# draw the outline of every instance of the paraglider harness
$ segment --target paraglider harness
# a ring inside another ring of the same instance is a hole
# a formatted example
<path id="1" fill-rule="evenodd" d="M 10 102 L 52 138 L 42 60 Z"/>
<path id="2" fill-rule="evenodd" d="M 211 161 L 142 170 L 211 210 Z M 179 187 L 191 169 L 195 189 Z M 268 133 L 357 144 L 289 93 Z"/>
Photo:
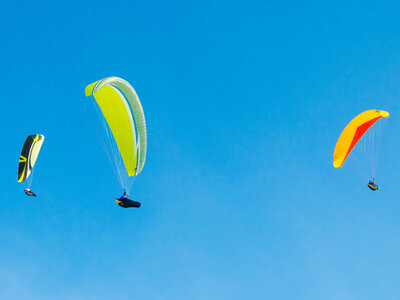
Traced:
<path id="1" fill-rule="evenodd" d="M 38 196 L 34 193 L 28 188 L 27 187 L 24 191 L 26 195 L 36 197 Z"/>
<path id="2" fill-rule="evenodd" d="M 138 208 L 142 205 L 140 204 L 142 203 L 128 199 L 128 196 L 124 190 L 124 194 L 118 199 L 115 199 L 116 202 L 120 207 L 127 208 L 133 207 Z"/>
<path id="3" fill-rule="evenodd" d="M 379 187 L 375 184 L 375 180 L 373 178 L 373 181 L 369 181 L 368 183 L 368 187 L 373 191 L 375 191 L 379 189 Z"/>

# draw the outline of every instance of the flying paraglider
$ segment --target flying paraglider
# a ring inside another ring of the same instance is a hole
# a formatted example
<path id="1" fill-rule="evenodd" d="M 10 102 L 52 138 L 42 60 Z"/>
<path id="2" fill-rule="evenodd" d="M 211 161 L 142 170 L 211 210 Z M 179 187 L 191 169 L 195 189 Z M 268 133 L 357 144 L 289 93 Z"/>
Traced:
<path id="1" fill-rule="evenodd" d="M 33 192 L 29 189 L 31 188 L 26 188 L 24 191 L 26 195 L 31 196 L 37 197 L 37 195 Z"/>
<path id="2" fill-rule="evenodd" d="M 133 207 L 139 208 L 141 205 L 141 203 L 139 202 L 128 199 L 128 196 L 125 191 L 124 193 L 119 199 L 115 199 L 116 202 L 119 206 L 124 208 Z"/>
<path id="3" fill-rule="evenodd" d="M 375 110 L 368 110 L 356 116 L 345 128 L 341 134 L 337 142 L 334 150 L 333 159 L 333 164 L 335 168 L 341 168 L 344 163 L 353 149 L 366 132 L 380 119 L 389 117 L 389 113 L 385 111 Z M 379 188 L 375 183 L 375 179 L 368 182 L 368 187 L 372 190 L 378 190 Z"/>
<path id="4" fill-rule="evenodd" d="M 30 135 L 27 137 L 22 149 L 19 162 L 18 171 L 18 182 L 27 182 L 27 187 L 24 191 L 26 195 L 36 197 L 37 195 L 30 190 L 32 184 L 33 174 L 34 167 L 41 148 L 44 140 L 44 136 L 39 134 L 34 135 Z"/>
<path id="5" fill-rule="evenodd" d="M 116 200 L 117 204 L 122 207 L 140 207 L 140 202 L 133 201 L 128 199 L 126 192 L 129 192 L 133 180 L 142 170 L 146 159 L 147 143 L 147 136 L 145 120 L 143 109 L 135 90 L 128 82 L 123 79 L 116 77 L 108 77 L 88 85 L 85 90 L 86 96 L 93 96 L 97 104 L 95 106 L 104 128 L 105 149 L 112 164 L 120 184 L 124 191 L 125 199 L 123 196 Z"/>
<path id="6" fill-rule="evenodd" d="M 371 190 L 375 191 L 379 189 L 379 188 L 375 183 L 375 179 L 372 180 L 374 181 L 370 181 L 368 182 L 368 186 Z"/>

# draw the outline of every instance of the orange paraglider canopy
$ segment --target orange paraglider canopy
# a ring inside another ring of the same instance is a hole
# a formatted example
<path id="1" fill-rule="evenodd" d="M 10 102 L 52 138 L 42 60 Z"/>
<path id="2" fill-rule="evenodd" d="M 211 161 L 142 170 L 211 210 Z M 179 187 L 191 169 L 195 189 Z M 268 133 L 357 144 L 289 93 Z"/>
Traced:
<path id="1" fill-rule="evenodd" d="M 375 110 L 369 110 L 360 114 L 353 119 L 345 128 L 341 134 L 336 144 L 333 156 L 333 164 L 335 168 L 340 168 L 343 164 L 354 147 L 369 128 L 377 121 L 382 117 L 387 118 L 389 117 L 389 113 L 385 111 Z"/>

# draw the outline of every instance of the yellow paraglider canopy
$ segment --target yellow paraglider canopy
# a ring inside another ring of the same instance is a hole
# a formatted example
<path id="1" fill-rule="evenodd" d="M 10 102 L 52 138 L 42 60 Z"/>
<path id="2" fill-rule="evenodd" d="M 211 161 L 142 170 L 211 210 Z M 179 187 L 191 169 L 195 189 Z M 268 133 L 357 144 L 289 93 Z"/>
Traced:
<path id="1" fill-rule="evenodd" d="M 333 164 L 335 168 L 340 168 L 343 164 L 354 147 L 369 128 L 377 121 L 382 117 L 387 118 L 389 117 L 389 113 L 385 111 L 375 110 L 369 110 L 360 114 L 353 119 L 345 128 L 341 134 L 336 144 L 333 156 Z"/>
<path id="2" fill-rule="evenodd" d="M 140 173 L 145 163 L 147 143 L 147 137 L 145 119 L 142 106 L 136 93 L 132 86 L 126 81 L 117 77 L 109 77 L 95 82 L 87 86 L 85 90 L 86 96 L 93 95 L 113 135 L 123 160 L 128 176 L 135 176 Z"/>

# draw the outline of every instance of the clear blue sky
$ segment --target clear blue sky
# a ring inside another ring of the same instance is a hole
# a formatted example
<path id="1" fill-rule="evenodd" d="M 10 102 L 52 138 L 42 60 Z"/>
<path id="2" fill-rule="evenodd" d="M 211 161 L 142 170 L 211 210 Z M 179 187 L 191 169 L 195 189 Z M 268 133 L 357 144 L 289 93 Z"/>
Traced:
<path id="1" fill-rule="evenodd" d="M 400 292 L 398 277 L 400 266 L 399 136 L 400 126 L 400 5 L 398 1 L 74 1 L 25 1 L 4 3 L 0 13 L 1 36 L 0 61 L 2 146 L 0 150 L 1 167 L 0 196 L 0 299 L 83 299 L 397 299 Z M 133 198 L 143 202 L 140 209 L 120 209 L 112 199 L 121 194 L 121 189 L 98 139 L 94 126 L 97 116 L 84 92 L 85 85 L 108 76 L 120 76 L 135 86 L 143 105 L 148 129 L 148 152 L 146 165 L 132 188 Z M 392 114 L 384 128 L 378 178 L 382 190 L 373 194 L 349 168 L 337 170 L 332 167 L 332 153 L 338 136 L 348 121 L 361 111 L 372 108 L 387 110 Z M 17 183 L 18 158 L 26 136 L 33 133 L 42 133 L 47 137 L 37 164 L 33 189 L 40 196 L 36 199 L 25 196 L 22 185 Z"/>

